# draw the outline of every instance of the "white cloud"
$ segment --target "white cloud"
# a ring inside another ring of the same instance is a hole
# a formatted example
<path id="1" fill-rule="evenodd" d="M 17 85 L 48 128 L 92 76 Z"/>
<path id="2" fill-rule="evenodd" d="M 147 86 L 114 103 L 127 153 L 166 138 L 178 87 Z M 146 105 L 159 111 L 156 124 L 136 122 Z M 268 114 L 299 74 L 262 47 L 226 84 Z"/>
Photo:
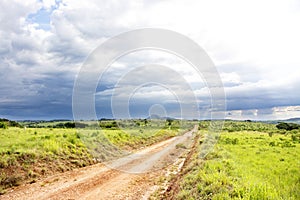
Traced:
<path id="1" fill-rule="evenodd" d="M 69 81 L 74 79 L 82 63 L 92 50 L 108 38 L 125 31 L 137 28 L 152 27 L 158 27 L 177 31 L 193 39 L 207 51 L 219 69 L 224 85 L 230 107 L 236 106 L 238 110 L 244 107 L 250 111 L 241 112 L 241 115 L 252 115 L 259 117 L 261 112 L 259 106 L 271 108 L 289 104 L 294 105 L 299 101 L 300 96 L 295 92 L 299 86 L 300 62 L 298 55 L 300 51 L 300 5 L 297 0 L 280 1 L 274 0 L 259 1 L 217 0 L 207 1 L 181 0 L 149 1 L 114 1 L 104 0 L 100 2 L 96 0 L 78 1 L 64 0 L 60 1 L 50 0 L 37 1 L 31 0 L 22 1 L 0 1 L 0 61 L 1 79 L 0 94 L 7 97 L 0 97 L 0 102 L 5 102 L 9 99 L 19 98 L 23 96 L 34 96 L 45 87 L 44 79 L 58 74 Z M 181 74 L 183 82 L 187 82 L 202 101 L 209 97 L 209 92 L 205 86 L 205 80 L 185 62 L 167 53 L 149 51 L 128 55 L 113 64 L 110 70 L 111 79 L 104 79 L 111 84 L 135 66 L 151 64 L 160 64 L 171 68 Z M 42 9 L 49 11 L 50 29 L 42 29 L 37 19 L 33 22 L 28 19 L 29 15 L 36 15 Z M 170 82 L 176 86 L 176 81 L 164 73 L 156 75 L 156 79 L 169 78 Z M 19 91 L 17 94 L 10 94 L 9 90 Z M 23 87 L 25 82 L 33 87 Z M 143 72 L 135 79 L 142 79 Z M 276 116 L 278 112 L 273 111 L 271 115 Z M 258 104 L 251 104 L 251 98 Z"/>
<path id="2" fill-rule="evenodd" d="M 43 8 L 49 11 L 53 8 L 52 7 L 56 6 L 56 0 L 44 0 L 42 1 L 43 5 Z"/>
<path id="3" fill-rule="evenodd" d="M 260 109 L 240 110 L 231 110 L 227 112 L 227 118 L 229 119 L 244 120 L 250 119 L 251 120 L 281 120 L 299 117 L 300 113 L 300 107 L 298 106 L 279 106 L 281 107 L 276 107 L 265 109 Z"/>

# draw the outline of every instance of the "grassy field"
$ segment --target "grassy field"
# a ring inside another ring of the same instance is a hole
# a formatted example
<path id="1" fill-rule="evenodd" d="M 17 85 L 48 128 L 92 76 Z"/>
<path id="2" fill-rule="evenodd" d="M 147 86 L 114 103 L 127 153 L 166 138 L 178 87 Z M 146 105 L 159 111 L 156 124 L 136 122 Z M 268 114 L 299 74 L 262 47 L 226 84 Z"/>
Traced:
<path id="1" fill-rule="evenodd" d="M 88 150 L 82 142 L 74 129 L 50 129 L 42 128 L 38 129 L 28 128 L 26 129 L 11 127 L 7 129 L 0 130 L 0 139 L 1 143 L 0 148 L 0 193 L 3 193 L 6 188 L 19 185 L 25 182 L 35 182 L 39 177 L 48 175 L 57 172 L 61 172 L 69 170 L 73 168 L 89 165 L 93 163 L 93 159 Z"/>
<path id="2" fill-rule="evenodd" d="M 183 173 L 180 183 L 180 189 L 176 195 L 176 199 L 253 199 L 257 200 L 270 199 L 280 199 L 284 200 L 289 199 L 300 199 L 300 130 L 286 131 L 281 130 L 277 131 L 275 125 L 238 122 L 233 126 L 234 122 L 226 122 L 224 130 L 221 134 L 218 143 L 215 147 L 214 152 L 210 153 L 204 160 L 199 158 L 199 148 L 192 161 Z M 246 127 L 252 127 L 255 131 L 251 131 Z M 206 134 L 204 129 L 200 134 Z M 242 127 L 237 124 L 245 124 Z"/>
<path id="3" fill-rule="evenodd" d="M 300 199 L 300 129 L 288 130 L 278 129 L 275 124 L 269 124 L 253 122 L 247 122 L 225 121 L 223 130 L 213 151 L 204 159 L 200 159 L 200 146 L 203 140 L 199 141 L 199 145 L 196 152 L 180 176 L 179 183 L 179 191 L 174 191 L 174 199 L 181 199 Z M 94 122 L 81 122 L 87 124 L 81 128 L 65 128 L 71 126 L 70 122 L 30 122 L 31 126 L 41 128 L 25 128 L 23 123 L 18 127 L 9 127 L 9 124 L 0 130 L 0 194 L 5 192 L 7 188 L 16 186 L 25 183 L 34 183 L 40 178 L 54 173 L 66 171 L 100 162 L 121 156 L 130 151 L 161 141 L 179 134 L 193 127 L 196 122 L 184 121 L 180 125 L 179 121 L 168 121 L 162 124 L 158 121 L 136 120 L 113 121 L 109 120 L 99 122 L 97 129 Z M 210 122 L 202 120 L 199 124 L 199 135 L 205 135 Z"/>
<path id="4" fill-rule="evenodd" d="M 65 127 L 66 123 L 70 127 L 70 122 L 30 122 L 30 126 L 35 126 L 40 128 L 25 128 L 28 123 L 20 124 L 20 127 L 13 127 L 5 126 L 5 128 L 0 128 L 0 194 L 5 192 L 5 189 L 25 183 L 33 183 L 40 177 L 49 175 L 54 173 L 67 171 L 76 168 L 111 159 L 122 155 L 126 152 L 161 141 L 181 133 L 192 126 L 190 122 L 185 122 L 181 127 L 178 122 L 174 121 L 170 124 L 168 123 L 162 127 L 159 126 L 155 123 L 145 122 L 145 120 L 136 120 L 134 121 L 122 122 L 123 128 L 119 129 L 114 121 L 105 121 L 100 123 L 101 129 L 89 125 L 94 123 L 87 122 L 87 127 L 79 129 L 71 128 L 49 128 L 52 127 Z"/>

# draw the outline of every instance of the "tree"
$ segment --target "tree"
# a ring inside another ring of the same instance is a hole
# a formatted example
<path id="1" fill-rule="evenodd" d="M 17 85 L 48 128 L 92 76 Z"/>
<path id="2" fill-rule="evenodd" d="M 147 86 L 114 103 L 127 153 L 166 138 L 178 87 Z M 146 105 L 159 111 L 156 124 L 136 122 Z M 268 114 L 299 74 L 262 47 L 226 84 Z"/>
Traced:
<path id="1" fill-rule="evenodd" d="M 173 121 L 172 119 L 167 119 L 168 125 L 169 126 L 171 126 Z"/>
<path id="2" fill-rule="evenodd" d="M 289 123 L 281 122 L 275 126 L 279 129 L 289 130 L 288 131 L 295 129 L 299 129 L 300 127 L 300 125 L 293 123 Z"/>
<path id="3" fill-rule="evenodd" d="M 64 127 L 69 128 L 75 128 L 75 123 L 73 122 L 66 122 L 64 125 Z"/>
<path id="4" fill-rule="evenodd" d="M 7 128 L 7 123 L 3 122 L 0 122 L 0 128 L 5 129 Z"/>

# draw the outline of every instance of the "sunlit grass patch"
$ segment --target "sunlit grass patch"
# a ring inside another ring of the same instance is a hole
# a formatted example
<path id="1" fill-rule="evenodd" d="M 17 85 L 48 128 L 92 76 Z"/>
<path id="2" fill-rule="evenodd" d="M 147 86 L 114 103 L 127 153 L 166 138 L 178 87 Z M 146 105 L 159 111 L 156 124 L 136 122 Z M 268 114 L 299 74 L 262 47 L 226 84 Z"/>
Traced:
<path id="1" fill-rule="evenodd" d="M 180 186 L 180 191 L 177 196 L 177 199 L 275 199 L 300 199 L 300 147 L 299 143 L 295 142 L 290 135 L 273 134 L 271 138 L 268 133 L 254 131 L 240 131 L 238 132 L 223 132 L 218 143 L 215 147 L 215 151 L 210 154 L 203 160 L 195 156 L 191 165 L 187 168 L 188 172 L 184 177 Z"/>

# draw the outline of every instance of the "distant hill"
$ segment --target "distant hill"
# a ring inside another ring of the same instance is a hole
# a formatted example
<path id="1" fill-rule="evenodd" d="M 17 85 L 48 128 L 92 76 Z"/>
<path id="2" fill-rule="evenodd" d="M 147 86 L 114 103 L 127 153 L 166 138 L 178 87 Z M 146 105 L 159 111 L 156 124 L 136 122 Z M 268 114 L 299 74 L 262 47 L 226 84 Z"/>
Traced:
<path id="1" fill-rule="evenodd" d="M 290 119 L 275 120 L 271 120 L 265 121 L 263 122 L 274 124 L 276 124 L 280 122 L 293 123 L 300 124 L 300 118 L 288 118 Z"/>
<path id="2" fill-rule="evenodd" d="M 282 122 L 295 123 L 300 124 L 300 118 L 289 118 L 291 119 L 281 120 L 279 121 Z"/>
<path id="3" fill-rule="evenodd" d="M 284 121 L 290 121 L 288 122 L 293 121 L 300 121 L 300 118 L 291 118 Z"/>
<path id="4" fill-rule="evenodd" d="M 168 120 L 176 120 L 176 118 L 168 117 L 162 117 L 158 115 L 154 114 L 150 116 L 145 119 L 153 119 Z"/>

